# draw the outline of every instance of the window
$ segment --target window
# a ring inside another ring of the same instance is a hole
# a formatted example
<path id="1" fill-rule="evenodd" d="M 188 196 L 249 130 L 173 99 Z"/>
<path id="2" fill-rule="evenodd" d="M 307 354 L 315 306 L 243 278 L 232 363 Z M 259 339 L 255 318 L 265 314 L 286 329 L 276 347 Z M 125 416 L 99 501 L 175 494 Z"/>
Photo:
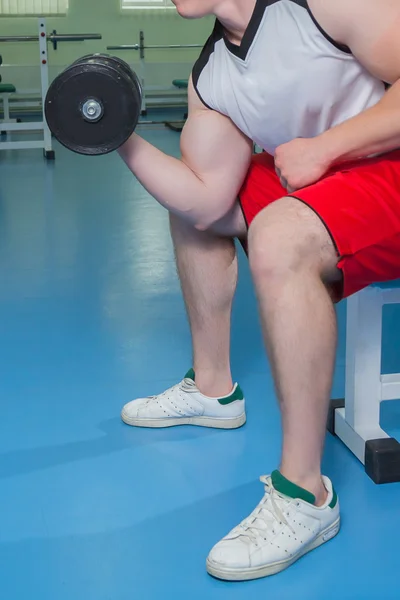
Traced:
<path id="1" fill-rule="evenodd" d="M 0 0 L 0 15 L 5 16 L 5 15 L 16 16 L 36 15 L 40 16 L 55 15 L 62 15 L 67 13 L 69 0 Z"/>
<path id="2" fill-rule="evenodd" d="M 175 8 L 171 0 L 121 0 L 121 7 L 123 10 L 146 9 L 166 9 Z"/>

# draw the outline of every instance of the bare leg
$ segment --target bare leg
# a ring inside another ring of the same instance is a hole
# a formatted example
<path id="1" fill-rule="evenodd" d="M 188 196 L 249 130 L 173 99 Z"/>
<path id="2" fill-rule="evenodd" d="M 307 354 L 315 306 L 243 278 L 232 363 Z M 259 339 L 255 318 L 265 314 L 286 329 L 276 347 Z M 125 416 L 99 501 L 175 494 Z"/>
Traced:
<path id="1" fill-rule="evenodd" d="M 193 352 L 193 365 L 196 375 L 196 384 L 202 393 L 211 397 L 225 396 L 231 392 L 233 385 L 230 364 L 230 332 L 232 303 L 237 281 L 237 260 L 233 237 L 245 234 L 245 225 L 238 206 L 231 213 L 215 227 L 214 231 L 200 232 L 171 214 L 170 220 L 178 270 L 192 334 Z"/>
<path id="2" fill-rule="evenodd" d="M 249 256 L 260 307 L 265 339 L 271 362 L 281 407 L 283 426 L 283 447 L 281 467 L 282 474 L 290 480 L 315 494 L 317 504 L 324 504 L 326 493 L 321 477 L 321 465 L 326 429 L 327 414 L 333 374 L 336 344 L 336 324 L 334 307 L 324 281 L 331 282 L 337 281 L 341 274 L 337 268 L 337 255 L 329 234 L 317 216 L 307 207 L 293 198 L 284 198 L 264 210 L 254 221 L 249 231 Z"/>

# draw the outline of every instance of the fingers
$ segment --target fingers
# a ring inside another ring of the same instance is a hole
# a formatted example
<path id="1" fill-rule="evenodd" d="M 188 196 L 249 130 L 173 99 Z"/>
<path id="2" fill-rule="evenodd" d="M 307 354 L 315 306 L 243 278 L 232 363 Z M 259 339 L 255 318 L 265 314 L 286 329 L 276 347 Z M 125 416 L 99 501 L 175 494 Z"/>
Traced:
<path id="1" fill-rule="evenodd" d="M 286 178 L 284 177 L 283 176 L 280 169 L 275 165 L 275 170 L 278 177 L 282 186 L 283 187 L 290 193 L 293 191 L 288 184 L 288 182 Z"/>

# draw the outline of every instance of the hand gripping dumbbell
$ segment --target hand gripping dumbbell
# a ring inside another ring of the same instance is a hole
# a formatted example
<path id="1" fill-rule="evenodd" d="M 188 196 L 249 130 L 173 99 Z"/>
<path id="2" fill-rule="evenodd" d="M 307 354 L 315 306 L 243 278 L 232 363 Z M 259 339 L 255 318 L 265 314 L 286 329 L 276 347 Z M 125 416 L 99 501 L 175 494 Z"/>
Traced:
<path id="1" fill-rule="evenodd" d="M 86 155 L 103 155 L 118 149 L 131 136 L 137 125 L 141 111 L 142 99 L 142 87 L 137 76 L 123 60 L 103 54 L 96 54 L 82 57 L 70 66 L 55 79 L 49 88 L 45 100 L 45 115 L 50 130 L 58 141 L 73 152 Z"/>

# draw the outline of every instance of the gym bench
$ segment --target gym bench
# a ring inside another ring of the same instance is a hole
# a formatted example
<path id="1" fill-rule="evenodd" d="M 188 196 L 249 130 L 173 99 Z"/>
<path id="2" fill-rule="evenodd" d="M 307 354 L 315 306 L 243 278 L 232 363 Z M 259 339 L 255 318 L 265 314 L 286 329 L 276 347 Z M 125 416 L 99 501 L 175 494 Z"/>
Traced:
<path id="1" fill-rule="evenodd" d="M 400 399 L 400 373 L 381 375 L 383 305 L 388 304 L 400 304 L 400 280 L 374 285 L 347 299 L 347 329 L 346 354 L 345 398 L 331 401 L 328 428 L 330 432 L 340 438 L 365 467 L 366 472 L 376 484 L 400 482 L 400 443 L 395 439 L 390 437 L 380 426 L 380 402 Z"/>

